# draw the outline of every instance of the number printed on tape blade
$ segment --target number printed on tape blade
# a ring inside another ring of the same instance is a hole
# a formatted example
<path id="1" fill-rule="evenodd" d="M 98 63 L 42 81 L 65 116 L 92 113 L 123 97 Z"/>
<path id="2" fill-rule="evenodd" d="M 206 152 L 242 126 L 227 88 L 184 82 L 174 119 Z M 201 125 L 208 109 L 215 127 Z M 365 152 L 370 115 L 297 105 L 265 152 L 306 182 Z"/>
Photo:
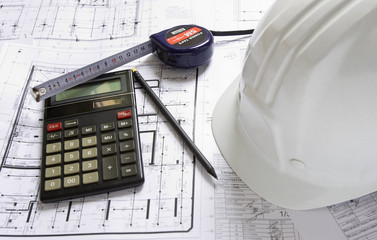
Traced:
<path id="1" fill-rule="evenodd" d="M 151 40 L 143 43 L 119 53 L 86 66 L 68 73 L 56 78 L 50 80 L 32 88 L 31 92 L 34 98 L 39 102 L 39 101 L 55 95 L 58 93 L 94 78 L 102 74 L 142 57 L 153 52 L 155 47 Z"/>
<path id="2" fill-rule="evenodd" d="M 38 102 L 77 85 L 85 82 L 111 70 L 151 53 L 155 53 L 159 59 L 170 66 L 182 68 L 191 68 L 199 66 L 209 61 L 213 53 L 213 37 L 211 32 L 204 28 L 194 25 L 181 25 L 151 35 L 150 40 L 134 47 L 114 55 L 53 79 L 31 88 L 31 92 L 33 96 Z"/>

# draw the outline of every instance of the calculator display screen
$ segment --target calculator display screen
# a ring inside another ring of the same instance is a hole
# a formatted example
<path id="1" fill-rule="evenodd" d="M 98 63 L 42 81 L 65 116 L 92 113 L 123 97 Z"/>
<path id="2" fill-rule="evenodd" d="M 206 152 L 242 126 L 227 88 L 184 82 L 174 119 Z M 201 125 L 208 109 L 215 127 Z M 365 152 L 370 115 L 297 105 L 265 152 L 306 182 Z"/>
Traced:
<path id="1" fill-rule="evenodd" d="M 120 91 L 122 87 L 120 78 L 116 79 L 113 79 L 105 81 L 96 82 L 90 83 L 89 84 L 79 85 L 70 89 L 64 91 L 60 93 L 56 94 L 56 101 L 62 101 L 81 97 L 97 95 L 98 94 L 108 93 L 111 92 Z"/>
<path id="2" fill-rule="evenodd" d="M 98 101 L 94 101 L 93 104 L 93 108 L 97 108 L 110 106 L 117 105 L 122 103 L 122 99 L 120 98 L 116 98 L 112 99 Z"/>

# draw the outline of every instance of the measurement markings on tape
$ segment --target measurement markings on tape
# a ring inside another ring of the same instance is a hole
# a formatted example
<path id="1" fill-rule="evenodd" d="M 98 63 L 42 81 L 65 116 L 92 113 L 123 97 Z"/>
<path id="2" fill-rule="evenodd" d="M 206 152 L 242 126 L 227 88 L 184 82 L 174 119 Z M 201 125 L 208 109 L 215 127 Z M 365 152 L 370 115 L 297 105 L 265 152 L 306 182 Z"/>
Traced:
<path id="1" fill-rule="evenodd" d="M 161 60 L 165 63 L 172 66 L 180 68 L 189 68 L 199 66 L 209 61 L 213 53 L 213 37 L 210 31 L 202 27 L 194 25 L 181 25 L 157 33 L 150 36 L 150 41 L 145 42 L 136 46 L 101 60 L 58 77 L 31 88 L 31 92 L 36 101 L 40 101 L 49 97 L 99 76 L 102 74 L 142 57 L 153 52 Z"/>

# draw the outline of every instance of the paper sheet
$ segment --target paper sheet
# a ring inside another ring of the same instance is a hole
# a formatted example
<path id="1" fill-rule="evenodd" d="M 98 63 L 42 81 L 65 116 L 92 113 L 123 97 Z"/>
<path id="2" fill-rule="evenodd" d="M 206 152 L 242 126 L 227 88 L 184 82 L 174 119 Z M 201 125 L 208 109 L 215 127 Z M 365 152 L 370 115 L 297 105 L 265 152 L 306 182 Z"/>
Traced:
<path id="1" fill-rule="evenodd" d="M 324 208 L 307 211 L 289 211 L 296 224 L 300 228 L 300 233 L 304 236 L 306 240 L 313 239 L 337 239 L 341 240 L 372 239 L 377 239 L 377 193 L 373 193 L 362 197 Z"/>
<path id="2" fill-rule="evenodd" d="M 173 69 L 163 64 L 154 56 L 147 56 L 121 68 L 136 67 L 154 88 L 162 100 L 214 166 L 220 179 L 215 182 L 199 164 L 194 162 L 191 154 L 149 101 L 137 85 L 136 92 L 146 182 L 142 187 L 50 204 L 43 204 L 38 201 L 39 179 L 39 163 L 41 159 L 41 139 L 43 116 L 43 104 L 35 102 L 28 92 L 28 88 L 70 70 L 115 53 L 147 39 L 150 34 L 168 27 L 189 22 L 199 24 L 215 30 L 228 30 L 253 28 L 271 1 L 254 1 L 242 0 L 226 2 L 208 1 L 164 1 L 163 5 L 158 1 L 42 1 L 0 1 L 0 17 L 1 21 L 0 42 L 3 46 L 0 57 L 0 117 L 0 143 L 2 160 L 0 172 L 1 183 L 0 190 L 0 235 L 23 237 L 63 237 L 79 239 L 232 239 L 301 239 L 286 210 L 276 207 L 257 196 L 234 174 L 220 154 L 214 142 L 210 126 L 213 107 L 222 92 L 241 70 L 249 36 L 216 40 L 213 60 L 208 64 L 193 70 Z M 10 41 L 28 43 L 32 45 L 9 44 Z"/>
<path id="3" fill-rule="evenodd" d="M 197 178 L 194 178 L 194 165 L 192 157 L 152 106 L 148 103 L 141 89 L 136 86 L 140 134 L 142 145 L 144 166 L 146 181 L 142 187 L 122 191 L 59 202 L 55 204 L 43 204 L 38 201 L 39 179 L 39 163 L 41 159 L 41 153 L 43 110 L 42 103 L 36 103 L 28 91 L 28 88 L 59 73 L 62 69 L 56 67 L 59 62 L 69 56 L 68 52 L 17 45 L 7 45 L 2 48 L 6 54 L 3 59 L 9 59 L 2 66 L 0 72 L 6 76 L 9 69 L 7 81 L 3 82 L 2 89 L 8 91 L 19 82 L 18 97 L 13 99 L 12 109 L 4 109 L 3 116 L 10 112 L 7 123 L 2 129 L 7 131 L 2 136 L 9 135 L 3 139 L 2 154 L 3 158 L 1 172 L 1 200 L 3 213 L 1 222 L 5 223 L 2 234 L 19 235 L 21 230 L 24 235 L 40 235 L 120 233 L 173 232 L 185 232 L 193 228 L 194 200 L 195 187 Z M 195 70 L 179 71 L 151 63 L 146 70 L 142 65 L 138 68 L 152 84 L 156 83 L 160 97 L 167 105 L 172 104 L 171 110 L 190 134 L 193 130 L 193 100 L 197 75 Z M 10 99 L 4 94 L 0 100 L 2 106 L 6 106 Z M 58 61 L 49 65 L 44 63 L 58 56 Z M 17 79 L 15 71 L 25 75 Z M 176 110 L 185 105 L 184 113 Z"/>

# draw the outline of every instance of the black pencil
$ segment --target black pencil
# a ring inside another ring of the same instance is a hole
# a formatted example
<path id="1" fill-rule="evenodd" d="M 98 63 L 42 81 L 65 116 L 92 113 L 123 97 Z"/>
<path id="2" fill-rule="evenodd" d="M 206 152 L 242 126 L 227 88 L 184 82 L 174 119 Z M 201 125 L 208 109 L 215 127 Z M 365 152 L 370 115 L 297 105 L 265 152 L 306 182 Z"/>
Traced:
<path id="1" fill-rule="evenodd" d="M 150 87 L 143 78 L 138 71 L 134 68 L 132 70 L 135 78 L 141 85 L 149 96 L 157 106 L 161 112 L 172 126 L 174 129 L 181 137 L 192 152 L 195 157 L 202 165 L 207 171 L 212 176 L 217 179 L 217 175 L 213 167 L 197 147 L 195 144 L 178 123 L 174 117 L 169 111 L 159 98 Z"/>

